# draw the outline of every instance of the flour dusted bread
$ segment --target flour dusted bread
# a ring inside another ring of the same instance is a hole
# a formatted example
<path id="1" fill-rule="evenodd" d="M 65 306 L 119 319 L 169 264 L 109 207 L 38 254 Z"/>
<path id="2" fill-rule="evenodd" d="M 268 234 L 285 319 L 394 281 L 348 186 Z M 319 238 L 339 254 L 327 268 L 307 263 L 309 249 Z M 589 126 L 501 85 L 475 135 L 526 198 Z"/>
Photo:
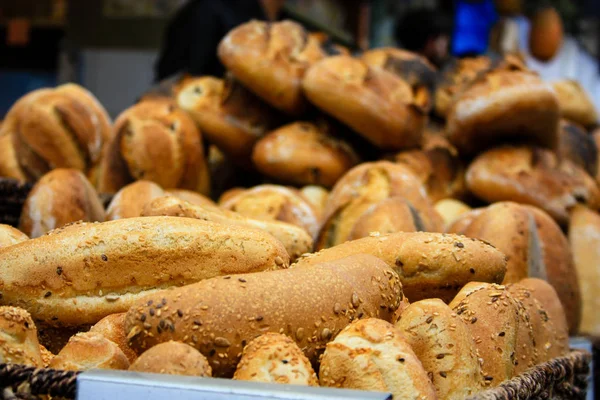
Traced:
<path id="1" fill-rule="evenodd" d="M 82 371 L 94 369 L 104 369 L 125 370 L 129 368 L 129 361 L 117 345 L 100 334 L 91 332 L 87 332 L 74 335 L 63 349 L 54 357 L 49 366 L 53 369 Z"/>
<path id="2" fill-rule="evenodd" d="M 587 93 L 576 80 L 561 80 L 551 83 L 559 102 L 561 116 L 578 123 L 586 127 L 594 126 L 598 121 L 598 115 L 594 105 Z"/>
<path id="3" fill-rule="evenodd" d="M 321 385 L 340 388 L 387 392 L 391 392 L 395 399 L 436 399 L 436 393 L 421 363 L 402 334 L 391 324 L 385 321 L 371 318 L 355 322 L 347 327 L 328 345 L 322 358 L 319 372 Z"/>
<path id="4" fill-rule="evenodd" d="M 0 224 L 0 248 L 9 246 L 20 243 L 29 239 L 29 237 L 24 233 L 13 227 L 9 225 L 4 224 Z"/>
<path id="5" fill-rule="evenodd" d="M 356 255 L 309 268 L 293 268 L 256 274 L 241 274 L 215 278 L 173 290 L 160 292 L 141 300 L 131 307 L 126 317 L 126 328 L 133 347 L 136 351 L 143 351 L 159 343 L 171 340 L 183 341 L 193 346 L 208 358 L 215 377 L 232 377 L 240 358 L 243 348 L 253 339 L 267 332 L 282 333 L 292 338 L 314 365 L 328 342 L 353 320 L 372 317 L 390 321 L 400 304 L 402 289 L 396 273 L 382 261 L 367 255 Z"/>
<path id="6" fill-rule="evenodd" d="M 126 313 L 120 313 L 118 314 L 112 314 L 105 317 L 92 326 L 89 331 L 101 334 L 103 336 L 117 345 L 125 355 L 131 364 L 139 356 L 129 347 L 124 328 L 125 319 Z"/>
<path id="7" fill-rule="evenodd" d="M 236 369 L 233 379 L 270 383 L 289 384 L 311 386 L 319 386 L 317 377 L 309 361 L 295 342 L 287 336 L 277 333 L 266 333 L 253 340 L 244 348 L 241 359 Z"/>
<path id="8" fill-rule="evenodd" d="M 25 310 L 20 308 L 14 307 L 0 306 L 0 362 L 11 364 L 18 364 L 36 367 L 43 367 L 44 365 L 38 340 L 36 327 L 29 313 Z"/>
<path id="9" fill-rule="evenodd" d="M 193 347 L 181 342 L 169 341 L 157 345 L 144 352 L 129 367 L 129 371 L 175 375 L 210 377 L 213 372 L 206 358 Z"/>
<path id="10" fill-rule="evenodd" d="M 145 180 L 140 180 L 127 185 L 120 189 L 113 197 L 107 208 L 107 220 L 115 220 L 125 218 L 140 217 L 145 205 L 154 199 L 166 195 L 165 191 L 157 184 L 153 182 Z"/>

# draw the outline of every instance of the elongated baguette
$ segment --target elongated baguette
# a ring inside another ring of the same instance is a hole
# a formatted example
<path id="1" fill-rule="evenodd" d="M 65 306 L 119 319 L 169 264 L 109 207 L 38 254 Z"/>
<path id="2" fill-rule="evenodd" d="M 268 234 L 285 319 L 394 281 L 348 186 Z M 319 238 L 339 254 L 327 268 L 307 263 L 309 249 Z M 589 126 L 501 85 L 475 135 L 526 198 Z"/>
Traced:
<path id="1" fill-rule="evenodd" d="M 261 229 L 272 235 L 282 243 L 290 256 L 291 260 L 295 260 L 303 254 L 311 251 L 313 246 L 313 241 L 309 234 L 303 229 L 294 225 L 278 221 L 273 221 L 259 220 L 245 217 L 238 213 L 224 209 L 199 205 L 195 205 L 184 200 L 169 196 L 165 196 L 156 199 L 147 204 L 141 216 L 171 216 L 192 218 L 237 226 L 242 226 Z"/>
<path id="2" fill-rule="evenodd" d="M 172 290 L 163 291 L 138 302 L 128 311 L 125 326 L 133 348 L 139 353 L 159 343 L 172 340 L 185 342 L 195 347 L 209 359 L 215 377 L 232 376 L 240 359 L 243 347 L 256 337 L 268 332 L 282 333 L 292 338 L 314 364 L 328 343 L 346 326 L 355 319 L 374 317 L 390 321 L 403 298 L 401 287 L 397 274 L 382 261 L 373 256 L 361 254 L 310 268 L 300 268 L 215 278 Z"/>
<path id="3" fill-rule="evenodd" d="M 290 260 L 280 242 L 265 232 L 245 227 L 226 225 L 186 218 L 163 217 L 126 218 L 103 223 L 73 225 L 54 231 L 47 235 L 12 246 L 0 249 L 0 280 L 1 304 L 19 306 L 29 311 L 34 319 L 55 326 L 76 326 L 95 323 L 107 315 L 126 311 L 132 303 L 145 295 L 170 286 L 178 286 L 221 275 L 250 272 L 286 267 Z"/>

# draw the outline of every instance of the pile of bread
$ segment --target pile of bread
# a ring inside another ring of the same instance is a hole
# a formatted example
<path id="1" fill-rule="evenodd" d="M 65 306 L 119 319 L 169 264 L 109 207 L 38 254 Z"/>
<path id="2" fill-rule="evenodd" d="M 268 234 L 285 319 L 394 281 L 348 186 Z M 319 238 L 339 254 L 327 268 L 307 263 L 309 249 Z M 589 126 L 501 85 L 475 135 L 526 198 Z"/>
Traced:
<path id="1" fill-rule="evenodd" d="M 0 128 L 0 175 L 36 183 L 25 201 L 18 228 L 0 225 L 0 357 L 3 362 L 77 370 L 105 368 L 393 392 L 396 399 L 463 399 L 502 382 L 546 360 L 568 354 L 568 333 L 600 334 L 596 289 L 600 275 L 600 199 L 598 159 L 600 131 L 592 132 L 598 117 L 582 90 L 569 81 L 550 86 L 512 57 L 460 59 L 438 72 L 420 56 L 396 49 L 375 49 L 356 57 L 292 22 L 268 23 L 254 21 L 236 28 L 223 39 L 218 54 L 229 71 L 226 78 L 187 77 L 175 86 L 171 97 L 146 97 L 111 122 L 101 105 L 84 89 L 73 84 L 32 92 L 16 102 Z M 107 206 L 100 198 L 114 193 Z"/>

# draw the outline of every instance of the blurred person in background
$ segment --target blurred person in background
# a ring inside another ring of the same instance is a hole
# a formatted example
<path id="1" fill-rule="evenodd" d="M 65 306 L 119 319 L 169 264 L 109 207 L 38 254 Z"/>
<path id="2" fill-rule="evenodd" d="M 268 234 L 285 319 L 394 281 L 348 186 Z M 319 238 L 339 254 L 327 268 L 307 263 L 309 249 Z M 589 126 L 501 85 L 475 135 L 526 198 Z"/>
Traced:
<path id="1" fill-rule="evenodd" d="M 498 18 L 495 5 L 493 0 L 457 0 L 455 3 L 455 14 L 452 47 L 452 55 L 459 57 L 469 57 L 484 54 L 488 49 L 488 40 L 492 29 Z"/>

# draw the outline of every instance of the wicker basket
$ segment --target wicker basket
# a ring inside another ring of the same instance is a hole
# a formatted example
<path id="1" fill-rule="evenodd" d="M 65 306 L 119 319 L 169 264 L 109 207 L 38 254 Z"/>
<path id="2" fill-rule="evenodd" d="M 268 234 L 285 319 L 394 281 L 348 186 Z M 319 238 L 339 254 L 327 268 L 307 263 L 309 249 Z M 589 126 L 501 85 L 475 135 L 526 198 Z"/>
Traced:
<path id="1" fill-rule="evenodd" d="M 589 373 L 589 364 L 591 360 L 591 354 L 581 350 L 572 350 L 568 356 L 557 358 L 532 368 L 521 375 L 503 383 L 497 387 L 481 392 L 469 400 L 513 399 L 585 399 Z M 2 398 L 6 400 L 13 399 L 37 399 L 45 395 L 49 395 L 69 399 L 74 399 L 76 394 L 76 384 L 78 372 L 72 371 L 60 371 L 48 369 L 39 369 L 12 364 L 0 364 L 0 381 L 3 385 Z"/>

